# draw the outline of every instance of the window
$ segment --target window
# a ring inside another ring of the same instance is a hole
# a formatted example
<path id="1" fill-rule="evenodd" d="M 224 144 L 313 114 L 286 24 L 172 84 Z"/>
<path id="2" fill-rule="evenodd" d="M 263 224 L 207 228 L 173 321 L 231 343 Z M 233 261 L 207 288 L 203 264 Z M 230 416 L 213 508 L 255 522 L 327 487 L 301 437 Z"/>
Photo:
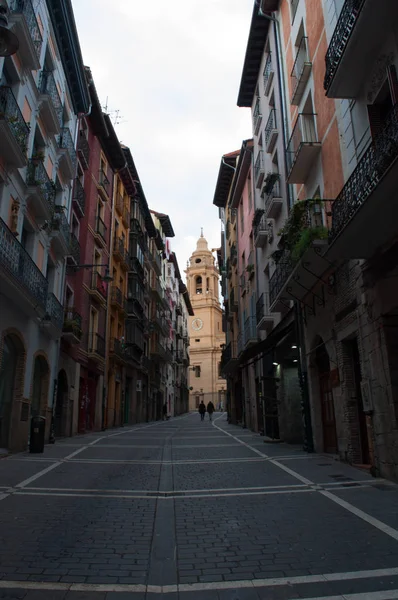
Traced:
<path id="1" fill-rule="evenodd" d="M 202 341 L 198 338 L 194 340 L 196 341 L 194 342 L 198 342 Z"/>
<path id="2" fill-rule="evenodd" d="M 221 362 L 218 362 L 218 378 L 222 378 Z"/>
<path id="3" fill-rule="evenodd" d="M 200 378 L 201 376 L 201 367 L 199 366 L 195 366 L 195 377 Z"/>
<path id="4" fill-rule="evenodd" d="M 202 277 L 200 276 L 199 275 L 196 279 L 196 290 L 195 288 L 196 294 L 202 294 Z"/>
<path id="5" fill-rule="evenodd" d="M 241 200 L 239 209 L 240 211 L 240 220 L 241 232 L 244 232 L 244 212 L 243 201 Z"/>

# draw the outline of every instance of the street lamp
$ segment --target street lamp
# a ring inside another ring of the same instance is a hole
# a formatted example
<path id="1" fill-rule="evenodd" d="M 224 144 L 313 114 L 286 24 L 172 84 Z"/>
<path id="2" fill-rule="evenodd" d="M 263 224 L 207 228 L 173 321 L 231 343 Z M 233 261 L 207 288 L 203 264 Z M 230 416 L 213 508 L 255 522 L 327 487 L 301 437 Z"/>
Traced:
<path id="1" fill-rule="evenodd" d="M 7 57 L 12 55 L 16 53 L 19 48 L 19 41 L 17 37 L 13 32 L 9 30 L 8 23 L 8 8 L 4 5 L 0 3 L 0 57 Z"/>

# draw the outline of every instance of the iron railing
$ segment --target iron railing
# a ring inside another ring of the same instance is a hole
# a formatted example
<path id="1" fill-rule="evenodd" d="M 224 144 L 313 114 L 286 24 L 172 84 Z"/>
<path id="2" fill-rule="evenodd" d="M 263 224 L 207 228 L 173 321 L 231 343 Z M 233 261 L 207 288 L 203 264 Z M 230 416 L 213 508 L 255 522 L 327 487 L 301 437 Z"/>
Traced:
<path id="1" fill-rule="evenodd" d="M 258 325 L 264 316 L 270 315 L 269 293 L 262 293 L 258 300 L 256 304 L 256 317 L 257 325 Z"/>
<path id="2" fill-rule="evenodd" d="M 0 268 L 3 272 L 12 277 L 14 281 L 20 285 L 23 291 L 29 294 L 39 306 L 46 309 L 48 283 L 43 274 L 23 247 L 0 217 Z"/>
<path id="3" fill-rule="evenodd" d="M 270 279 L 269 285 L 270 289 L 269 296 L 271 306 L 275 301 L 279 295 L 285 283 L 292 272 L 294 268 L 296 263 L 292 260 L 290 251 L 286 249 L 282 251 L 282 253 L 276 266 L 275 272 L 273 274 Z"/>
<path id="4" fill-rule="evenodd" d="M 264 132 L 264 140 L 266 145 L 268 145 L 271 135 L 272 131 L 277 129 L 276 109 L 271 109 Z"/>
<path id="5" fill-rule="evenodd" d="M 83 168 L 86 170 L 89 165 L 90 147 L 84 131 L 80 129 L 77 144 L 77 148 Z"/>
<path id="6" fill-rule="evenodd" d="M 53 105 L 56 114 L 59 125 L 62 126 L 63 114 L 63 108 L 61 99 L 59 95 L 54 76 L 51 71 L 43 70 L 40 77 L 39 86 L 39 90 L 41 94 L 45 94 L 49 96 Z"/>
<path id="7" fill-rule="evenodd" d="M 64 317 L 64 311 L 62 305 L 53 293 L 50 293 L 47 298 L 46 313 L 50 318 L 52 323 L 59 329 L 61 330 L 63 325 Z"/>
<path id="8" fill-rule="evenodd" d="M 257 340 L 257 329 L 256 318 L 255 316 L 251 316 L 246 319 L 244 327 L 245 328 L 244 339 L 246 345 L 250 340 Z"/>
<path id="9" fill-rule="evenodd" d="M 316 132 L 315 121 L 316 113 L 300 113 L 294 127 L 286 150 L 288 167 L 288 171 L 290 171 L 295 161 L 297 155 L 303 144 L 319 143 Z"/>
<path id="10" fill-rule="evenodd" d="M 118 358 L 123 359 L 125 354 L 125 344 L 118 338 L 112 337 L 110 340 L 110 353 L 111 353 L 117 356 Z"/>
<path id="11" fill-rule="evenodd" d="M 272 71 L 273 71 L 272 63 L 272 59 L 271 52 L 270 52 L 267 57 L 263 73 L 263 79 L 264 89 L 266 89 L 268 84 L 269 79 Z"/>
<path id="12" fill-rule="evenodd" d="M 83 217 L 85 210 L 85 194 L 84 187 L 81 182 L 78 178 L 76 178 L 73 193 L 73 200 L 78 206 L 81 214 Z"/>
<path id="13" fill-rule="evenodd" d="M 259 223 L 254 226 L 254 237 L 256 238 L 259 234 L 263 232 L 268 234 L 269 230 L 269 226 L 268 223 L 267 218 L 264 214 L 260 219 Z"/>
<path id="14" fill-rule="evenodd" d="M 256 133 L 259 125 L 259 123 L 262 117 L 260 105 L 260 98 L 257 98 L 255 106 L 253 112 L 253 128 Z"/>
<path id="15" fill-rule="evenodd" d="M 237 358 L 237 345 L 236 341 L 230 341 L 225 348 L 222 353 L 221 361 L 222 365 L 222 368 L 225 368 L 231 360 L 236 360 Z"/>
<path id="16" fill-rule="evenodd" d="M 144 310 L 145 302 L 144 294 L 144 290 L 141 284 L 137 278 L 129 276 L 128 289 L 128 296 L 127 309 L 129 314 L 135 314 L 135 302 L 139 303 L 141 307 L 141 310 Z"/>
<path id="17" fill-rule="evenodd" d="M 11 12 L 18 14 L 23 14 L 26 20 L 31 37 L 35 50 L 37 57 L 40 61 L 41 50 L 43 42 L 42 36 L 40 30 L 33 6 L 31 0 L 13 0 L 11 7 Z"/>
<path id="18" fill-rule="evenodd" d="M 274 198 L 281 198 L 280 180 L 280 176 L 278 174 L 274 174 L 277 176 L 273 179 L 272 184 L 272 186 L 267 196 L 264 206 L 265 214 L 268 214 L 268 212 Z"/>
<path id="19" fill-rule="evenodd" d="M 55 213 L 53 219 L 52 227 L 53 231 L 58 232 L 59 235 L 63 240 L 66 247 L 70 247 L 70 226 L 62 206 L 55 206 Z"/>
<path id="20" fill-rule="evenodd" d="M 110 182 L 104 170 L 102 169 L 100 169 L 99 174 L 99 182 L 100 186 L 104 189 L 107 195 L 109 195 L 109 190 Z"/>
<path id="21" fill-rule="evenodd" d="M 339 66 L 342 57 L 344 53 L 352 31 L 354 28 L 360 13 L 367 0 L 346 0 L 340 14 L 330 43 L 325 57 L 326 69 L 324 80 L 324 90 L 328 90 Z"/>
<path id="22" fill-rule="evenodd" d="M 299 2 L 299 0 L 290 0 L 291 8 L 292 20 L 292 24 L 294 21 L 297 10 Z"/>
<path id="23" fill-rule="evenodd" d="M 237 338 L 237 347 L 238 357 L 242 352 L 244 348 L 245 342 L 245 340 L 244 331 L 240 331 Z"/>
<path id="24" fill-rule="evenodd" d="M 123 294 L 121 290 L 118 286 L 112 285 L 111 290 L 111 302 L 115 303 L 122 307 L 124 307 L 124 301 Z"/>
<path id="25" fill-rule="evenodd" d="M 303 36 L 298 47 L 296 56 L 291 73 L 291 88 L 293 91 L 292 97 L 294 97 L 295 93 L 303 75 L 303 72 L 306 64 L 310 62 L 308 50 L 308 38 L 305 36 Z"/>
<path id="26" fill-rule="evenodd" d="M 240 276 L 240 293 L 243 294 L 246 290 L 246 273 L 242 273 Z"/>
<path id="27" fill-rule="evenodd" d="M 73 308 L 69 307 L 64 310 L 64 320 L 62 329 L 64 333 L 71 333 L 80 340 L 82 337 L 82 316 Z"/>
<path id="28" fill-rule="evenodd" d="M 96 233 L 97 233 L 102 237 L 105 242 L 106 240 L 106 236 L 107 228 L 104 222 L 99 215 L 98 217 L 97 215 L 96 222 Z"/>
<path id="29" fill-rule="evenodd" d="M 34 186 L 39 188 L 41 193 L 47 204 L 49 210 L 52 211 L 54 207 L 55 201 L 56 191 L 54 182 L 52 182 L 48 175 L 43 163 L 42 161 L 36 162 L 30 159 L 27 169 L 26 182 L 28 186 Z"/>
<path id="30" fill-rule="evenodd" d="M 144 334 L 142 328 L 139 323 L 137 319 L 128 319 L 126 322 L 126 336 L 125 334 L 126 345 L 133 345 L 137 347 L 140 351 L 144 351 Z"/>
<path id="31" fill-rule="evenodd" d="M 332 206 L 332 225 L 329 235 L 329 242 L 331 242 L 338 236 L 355 214 L 360 206 L 366 201 L 398 156 L 398 104 L 396 104 L 385 121 L 383 128 L 365 152 L 355 169 Z"/>
<path id="32" fill-rule="evenodd" d="M 27 145 L 30 129 L 28 125 L 25 121 L 16 99 L 13 94 L 11 88 L 7 86 L 0 86 L 0 120 L 5 120 L 8 124 L 22 152 L 25 154 L 27 149 Z"/>
<path id="33" fill-rule="evenodd" d="M 71 134 L 69 128 L 65 127 L 66 128 L 62 128 L 60 137 L 59 148 L 67 150 L 72 166 L 73 172 L 77 171 L 76 170 L 77 159 L 76 154 L 74 142 Z"/>
<path id="34" fill-rule="evenodd" d="M 237 248 L 235 242 L 231 245 L 230 251 L 230 255 L 231 263 L 234 265 L 236 265 L 237 259 Z"/>
<path id="35" fill-rule="evenodd" d="M 257 183 L 259 176 L 262 171 L 264 171 L 264 164 L 263 151 L 259 149 L 255 163 L 254 170 L 255 183 L 257 186 Z"/>
<path id="36" fill-rule="evenodd" d="M 104 358 L 105 357 L 106 345 L 105 338 L 99 334 L 95 332 L 91 332 L 89 335 L 89 352 L 95 353 Z"/>
<path id="37" fill-rule="evenodd" d="M 98 271 L 94 270 L 92 276 L 91 289 L 98 291 L 106 301 L 107 298 L 107 293 L 108 285 L 101 274 Z"/>
<path id="38" fill-rule="evenodd" d="M 75 234 L 72 231 L 70 234 L 69 246 L 70 250 L 70 255 L 78 265 L 80 262 L 80 244 L 78 239 Z"/>

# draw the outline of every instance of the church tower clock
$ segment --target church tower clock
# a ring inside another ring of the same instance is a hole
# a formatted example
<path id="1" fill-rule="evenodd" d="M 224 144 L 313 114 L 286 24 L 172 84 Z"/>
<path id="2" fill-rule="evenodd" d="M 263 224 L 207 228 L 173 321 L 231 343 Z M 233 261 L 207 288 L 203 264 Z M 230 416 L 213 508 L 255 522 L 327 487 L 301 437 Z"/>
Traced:
<path id="1" fill-rule="evenodd" d="M 190 357 L 189 386 L 193 388 L 190 393 L 190 409 L 195 410 L 202 399 L 207 404 L 211 399 L 217 410 L 220 404 L 225 407 L 226 382 L 221 376 L 221 358 L 222 346 L 225 342 L 225 334 L 223 333 L 222 322 L 223 313 L 220 305 L 219 294 L 219 271 L 202 231 L 201 235 L 197 242 L 196 249 L 192 254 L 187 264 L 186 274 L 187 280 L 187 286 L 194 314 L 189 320 Z"/>

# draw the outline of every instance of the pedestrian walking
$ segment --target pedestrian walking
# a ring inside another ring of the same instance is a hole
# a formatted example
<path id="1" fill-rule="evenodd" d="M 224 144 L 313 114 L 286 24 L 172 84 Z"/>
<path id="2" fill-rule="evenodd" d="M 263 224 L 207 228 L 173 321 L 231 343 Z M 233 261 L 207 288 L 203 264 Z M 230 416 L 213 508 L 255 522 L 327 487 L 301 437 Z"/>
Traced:
<path id="1" fill-rule="evenodd" d="M 162 412 L 163 414 L 163 420 L 167 420 L 167 416 L 168 410 L 167 402 L 165 402 L 163 406 Z"/>
<path id="2" fill-rule="evenodd" d="M 210 402 L 207 405 L 207 411 L 209 415 L 209 420 L 212 421 L 212 416 L 215 409 L 214 404 L 213 405 L 212 401 L 208 401 Z"/>
<path id="3" fill-rule="evenodd" d="M 199 405 L 199 410 L 198 408 L 201 417 L 201 421 L 204 421 L 204 419 L 206 411 L 206 407 L 203 401 L 203 399 Z"/>

